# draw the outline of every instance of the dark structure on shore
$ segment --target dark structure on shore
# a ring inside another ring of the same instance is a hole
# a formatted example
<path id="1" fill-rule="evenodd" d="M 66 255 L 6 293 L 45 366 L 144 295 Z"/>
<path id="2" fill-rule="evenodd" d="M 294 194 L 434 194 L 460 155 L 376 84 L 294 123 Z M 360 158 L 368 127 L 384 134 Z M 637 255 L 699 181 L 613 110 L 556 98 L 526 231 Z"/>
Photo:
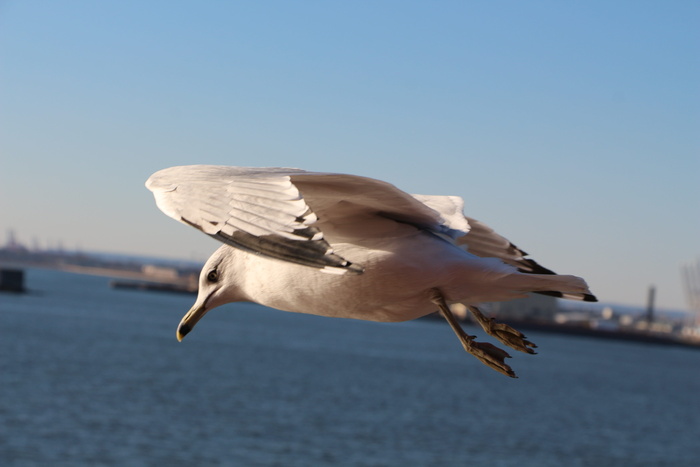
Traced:
<path id="1" fill-rule="evenodd" d="M 25 292 L 24 281 L 24 271 L 20 269 L 0 269 L 0 291 L 21 292 Z"/>

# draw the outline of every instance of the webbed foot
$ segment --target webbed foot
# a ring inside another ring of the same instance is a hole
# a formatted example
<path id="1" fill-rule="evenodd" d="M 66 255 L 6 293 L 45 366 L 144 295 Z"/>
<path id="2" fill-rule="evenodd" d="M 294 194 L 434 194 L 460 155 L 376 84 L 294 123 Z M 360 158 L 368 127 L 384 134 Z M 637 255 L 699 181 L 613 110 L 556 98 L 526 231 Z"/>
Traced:
<path id="1" fill-rule="evenodd" d="M 531 354 L 537 354 L 533 349 L 538 347 L 530 341 L 526 340 L 525 335 L 519 331 L 504 323 L 497 322 L 494 318 L 488 318 L 476 307 L 472 306 L 468 306 L 469 310 L 481 326 L 487 333 L 506 345 L 520 351 Z"/>
<path id="2" fill-rule="evenodd" d="M 439 290 L 434 289 L 431 299 L 439 308 L 442 315 L 447 321 L 460 340 L 465 350 L 486 365 L 503 374 L 513 378 L 517 378 L 516 373 L 504 362 L 505 358 L 510 358 L 509 354 L 503 350 L 489 343 L 479 342 L 475 342 L 475 336 L 466 334 L 453 314 Z"/>
<path id="3" fill-rule="evenodd" d="M 484 364 L 501 373 L 510 377 L 517 378 L 516 374 L 504 360 L 506 358 L 511 358 L 509 354 L 503 350 L 489 343 L 483 342 L 474 342 L 475 336 L 470 336 L 465 334 L 465 336 L 460 338 L 463 346 L 466 351 L 474 356 Z"/>

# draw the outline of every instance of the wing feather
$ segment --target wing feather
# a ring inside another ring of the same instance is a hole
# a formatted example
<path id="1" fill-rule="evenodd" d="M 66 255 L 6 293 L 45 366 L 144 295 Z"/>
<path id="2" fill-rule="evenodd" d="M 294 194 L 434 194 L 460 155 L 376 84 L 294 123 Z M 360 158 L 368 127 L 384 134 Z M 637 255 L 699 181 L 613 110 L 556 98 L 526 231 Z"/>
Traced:
<path id="1" fill-rule="evenodd" d="M 470 228 L 469 233 L 462 237 L 456 239 L 456 243 L 466 249 L 473 254 L 482 257 L 492 257 L 499 258 L 507 264 L 515 267 L 522 272 L 538 274 L 554 274 L 556 273 L 540 265 L 535 261 L 527 257 L 528 253 L 520 249 L 504 237 L 497 233 L 487 225 L 475 219 L 465 216 Z"/>
<path id="2" fill-rule="evenodd" d="M 336 268 L 342 272 L 361 273 L 362 268 L 335 254 L 319 229 L 313 225 L 317 219 L 291 180 L 290 175 L 301 172 L 295 169 L 250 169 L 214 166 L 181 166 L 162 170 L 152 175 L 146 183 L 147 188 L 153 192 L 158 206 L 167 215 L 179 221 L 192 226 L 223 242 L 235 247 L 262 255 L 326 270 Z"/>

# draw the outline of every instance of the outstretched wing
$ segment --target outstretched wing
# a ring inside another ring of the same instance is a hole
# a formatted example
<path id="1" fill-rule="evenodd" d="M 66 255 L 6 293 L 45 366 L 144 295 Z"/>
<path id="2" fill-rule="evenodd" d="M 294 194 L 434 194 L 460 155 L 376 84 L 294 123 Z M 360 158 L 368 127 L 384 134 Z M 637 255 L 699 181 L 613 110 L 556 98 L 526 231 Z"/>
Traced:
<path id="1" fill-rule="evenodd" d="M 462 198 L 453 196 L 412 195 L 417 199 L 439 213 L 445 221 L 445 225 L 452 228 L 458 235 L 452 235 L 453 241 L 458 245 L 476 256 L 497 258 L 522 272 L 540 274 L 555 274 L 554 272 L 540 265 L 532 259 L 527 258 L 528 254 L 516 246 L 504 237 L 497 233 L 487 225 L 475 219 L 463 215 L 464 203 Z M 468 232 L 465 236 L 463 232 Z"/>
<path id="2" fill-rule="evenodd" d="M 275 168 L 269 169 L 253 169 L 233 167 L 199 165 L 174 167 L 162 170 L 152 175 L 146 183 L 146 187 L 153 192 L 158 206 L 167 215 L 181 222 L 193 226 L 224 243 L 254 253 L 338 273 L 362 273 L 362 268 L 335 254 L 321 232 L 314 224 L 317 218 L 291 180 L 290 175 L 304 173 L 300 170 Z"/>
<path id="3" fill-rule="evenodd" d="M 556 274 L 556 273 L 542 266 L 535 261 L 527 257 L 528 253 L 520 249 L 504 237 L 497 233 L 487 225 L 473 218 L 465 217 L 470 226 L 469 233 L 463 237 L 457 239 L 456 243 L 461 246 L 465 247 L 470 252 L 481 257 L 495 257 L 515 267 L 521 272 L 537 274 Z"/>
<path id="4" fill-rule="evenodd" d="M 363 213 L 389 219 L 442 235 L 477 256 L 498 258 L 524 272 L 543 274 L 555 274 L 531 259 L 521 250 L 484 224 L 463 214 L 463 199 L 451 196 L 410 195 L 383 181 L 351 175 L 312 172 L 287 168 L 251 168 L 220 166 L 195 165 L 168 168 L 155 173 L 146 182 L 147 188 L 153 192 L 159 208 L 170 217 L 196 228 L 226 244 L 254 253 L 338 273 L 361 273 L 363 268 L 335 254 L 318 225 L 315 210 L 322 213 L 326 220 Z"/>
<path id="5" fill-rule="evenodd" d="M 453 240 L 456 245 L 479 257 L 485 257 L 497 258 L 507 264 L 516 268 L 522 273 L 556 275 L 553 271 L 542 266 L 528 256 L 526 252 L 520 249 L 504 237 L 497 233 L 487 225 L 475 219 L 463 215 L 463 201 L 460 197 L 412 195 L 438 212 L 445 221 L 446 226 L 458 229 L 457 233 L 463 230 L 469 231 L 466 235 L 452 235 Z M 557 291 L 539 291 L 534 293 L 562 298 L 596 302 L 597 298 L 589 293 L 564 293 Z M 462 221 L 468 223 L 466 229 L 461 229 Z"/>

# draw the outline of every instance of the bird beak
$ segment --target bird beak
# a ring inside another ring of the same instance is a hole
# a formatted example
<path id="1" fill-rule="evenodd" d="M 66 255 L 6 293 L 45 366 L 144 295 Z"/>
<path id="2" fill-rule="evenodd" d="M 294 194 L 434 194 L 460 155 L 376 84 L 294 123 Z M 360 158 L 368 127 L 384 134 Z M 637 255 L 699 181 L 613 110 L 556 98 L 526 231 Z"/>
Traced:
<path id="1" fill-rule="evenodd" d="M 178 326 L 176 334 L 178 341 L 181 341 L 194 327 L 197 322 L 207 313 L 206 301 L 202 303 L 197 302 L 186 314 L 182 319 Z"/>

